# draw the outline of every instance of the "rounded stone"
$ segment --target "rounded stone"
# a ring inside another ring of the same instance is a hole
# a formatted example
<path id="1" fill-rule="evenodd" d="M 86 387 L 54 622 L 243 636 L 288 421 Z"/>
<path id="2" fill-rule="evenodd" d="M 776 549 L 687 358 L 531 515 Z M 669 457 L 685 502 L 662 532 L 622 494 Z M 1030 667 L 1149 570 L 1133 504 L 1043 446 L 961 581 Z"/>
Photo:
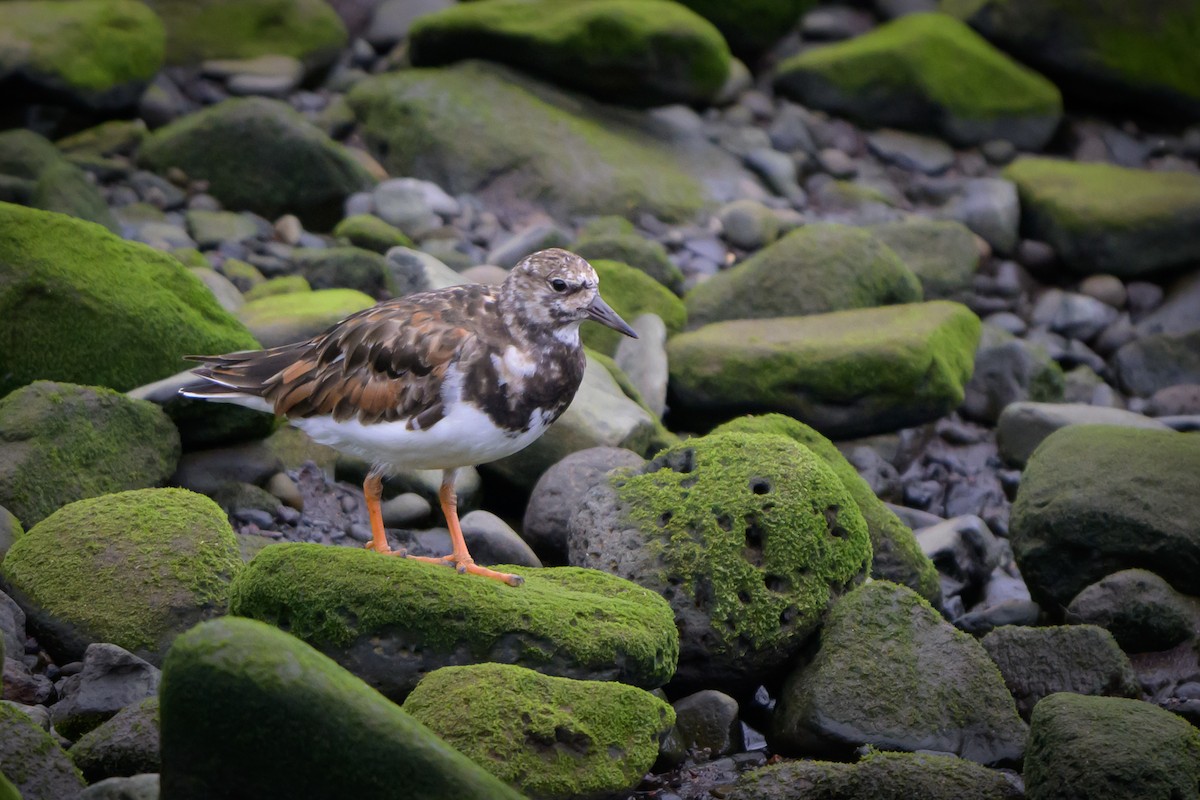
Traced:
<path id="1" fill-rule="evenodd" d="M 1086 587 L 1072 599 L 1066 610 L 1067 619 L 1073 622 L 1088 623 L 1107 629 L 1126 652 L 1135 653 L 1167 650 L 1190 638 L 1200 620 L 1200 602 L 1179 593 L 1158 575 L 1143 569 L 1129 569 L 1113 573 Z"/>

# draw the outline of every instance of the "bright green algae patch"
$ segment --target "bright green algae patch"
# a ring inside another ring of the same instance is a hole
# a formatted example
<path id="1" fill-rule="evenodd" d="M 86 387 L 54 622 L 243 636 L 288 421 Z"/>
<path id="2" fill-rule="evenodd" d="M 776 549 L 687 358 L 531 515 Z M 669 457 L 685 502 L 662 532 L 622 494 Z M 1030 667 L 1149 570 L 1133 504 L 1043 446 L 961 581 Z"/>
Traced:
<path id="1" fill-rule="evenodd" d="M 61 661 L 78 660 L 89 642 L 111 642 L 157 664 L 173 638 L 193 623 L 225 613 L 230 580 L 242 567 L 237 541 L 224 513 L 209 498 L 182 489 L 167 488 L 135 490 L 81 500 L 61 508 L 28 531 L 9 550 L 0 569 L 7 587 L 29 615 L 29 623 L 45 647 Z"/>
<path id="2" fill-rule="evenodd" d="M 354 289 L 325 289 L 314 291 L 303 291 L 261 296 L 246 303 L 237 312 L 240 319 L 266 347 L 276 346 L 304 339 L 317 334 L 349 315 L 376 304 L 371 296 Z"/>
<path id="3" fill-rule="evenodd" d="M 379 253 L 384 253 L 392 247 L 398 246 L 411 248 L 415 246 L 411 239 L 400 229 L 371 214 L 357 214 L 344 218 L 333 230 L 333 235 L 349 241 L 352 245 Z"/>
<path id="4" fill-rule="evenodd" d="M 861 511 L 870 534 L 873 557 L 871 573 L 872 577 L 889 580 L 908 587 L 936 606 L 941 604 L 941 591 L 938 573 L 932 562 L 921 550 L 910 529 L 874 494 L 869 485 L 830 440 L 808 425 L 782 414 L 767 414 L 737 418 L 715 428 L 712 434 L 737 432 L 782 435 L 806 447 L 825 462 L 839 478 Z"/>
<path id="5" fill-rule="evenodd" d="M 334 797 L 356 797 L 377 800 L 519 800 L 520 796 L 457 752 L 413 718 L 313 648 L 269 626 L 251 620 L 228 618 L 199 625 L 176 640 L 164 665 L 161 689 L 162 764 L 161 779 L 162 796 L 182 800 L 205 800 L 216 797 L 254 798 L 287 797 L 296 800 L 327 800 Z"/>
<path id="6" fill-rule="evenodd" d="M 595 269 L 600 280 L 602 297 L 628 323 L 645 313 L 657 314 L 663 321 L 669 336 L 682 331 L 686 323 L 687 314 L 683 302 L 659 282 L 640 270 L 619 261 L 595 260 L 590 262 Z M 607 327 L 598 325 L 586 325 L 581 330 L 582 340 L 586 346 L 603 354 L 612 356 L 624 335 Z"/>
<path id="7" fill-rule="evenodd" d="M 517 588 L 442 567 L 356 549 L 303 544 L 280 544 L 265 548 L 251 561 L 232 587 L 231 612 L 273 623 L 349 665 L 362 657 L 357 649 L 384 636 L 394 637 L 397 648 L 419 659 L 415 667 L 402 669 L 397 656 L 391 673 L 378 679 L 386 694 L 400 700 L 431 666 L 452 654 L 459 661 L 503 661 L 567 676 L 593 675 L 651 688 L 665 684 L 675 671 L 679 644 L 670 609 L 660 596 L 632 583 L 599 571 L 574 568 L 503 568 L 523 576 L 527 583 Z"/>
<path id="8" fill-rule="evenodd" d="M 0 267 L 0 395 L 39 378 L 106 386 L 122 391 L 169 376 L 187 367 L 183 354 L 229 352 L 258 346 L 248 331 L 220 307 L 210 291 L 176 259 L 140 244 L 126 242 L 97 225 L 57 214 L 0 203 Z"/>
<path id="9" fill-rule="evenodd" d="M 676 721 L 672 706 L 643 690 L 616 682 L 580 681 L 550 676 L 512 665 L 484 664 L 439 669 L 424 677 L 402 707 L 454 747 L 506 783 L 536 798 L 568 800 L 627 792 L 636 786 L 658 757 L 659 742 Z"/>

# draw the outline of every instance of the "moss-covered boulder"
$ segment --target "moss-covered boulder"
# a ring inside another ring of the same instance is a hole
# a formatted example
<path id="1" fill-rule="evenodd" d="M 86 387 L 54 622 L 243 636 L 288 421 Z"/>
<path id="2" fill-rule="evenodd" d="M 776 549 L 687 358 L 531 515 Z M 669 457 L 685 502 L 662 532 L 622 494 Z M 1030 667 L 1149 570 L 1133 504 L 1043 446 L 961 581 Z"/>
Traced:
<path id="1" fill-rule="evenodd" d="M 678 155 L 663 142 L 577 98 L 495 66 L 475 62 L 439 69 L 411 69 L 362 81 L 347 96 L 361 124 L 367 144 L 390 172 L 433 181 L 452 194 L 477 193 L 482 196 L 536 201 L 553 214 L 635 214 L 642 211 L 670 221 L 690 218 L 706 204 L 707 194 L 700 180 L 685 170 Z"/>
<path id="2" fill-rule="evenodd" d="M 676 717 L 670 705 L 642 689 L 615 682 L 581 681 L 544 675 L 521 667 L 497 664 L 440 668 L 424 677 L 402 705 L 407 712 L 462 753 L 507 784 L 538 800 L 571 800 L 629 792 L 638 785 L 658 757 L 659 743 L 673 725 Z"/>
<path id="3" fill-rule="evenodd" d="M 825 47 L 810 49 L 779 64 L 775 82 L 777 90 L 809 106 L 854 118 L 867 125 L 933 130 L 958 145 L 971 146 L 993 139 L 1005 139 L 1023 149 L 1038 150 L 1052 137 L 1063 111 L 1059 90 L 1043 77 L 1007 57 L 964 24 L 947 15 L 933 13 L 907 15 L 853 39 Z"/>
<path id="4" fill-rule="evenodd" d="M 268 295 L 248 302 L 238 310 L 238 317 L 261 343 L 263 347 L 271 347 L 302 340 L 318 334 L 333 324 L 358 311 L 371 307 L 376 302 L 372 297 L 354 289 L 325 289 L 325 290 Z"/>
<path id="5" fill-rule="evenodd" d="M 632 320 L 645 313 L 657 314 L 663 321 L 669 336 L 682 331 L 686 323 L 687 313 L 683 302 L 668 289 L 645 273 L 629 265 L 615 261 L 597 260 L 590 262 L 597 272 L 605 300 L 623 319 Z M 596 325 L 586 325 L 581 328 L 581 335 L 584 345 L 607 356 L 613 354 L 624 335 L 607 327 Z"/>
<path id="6" fill-rule="evenodd" d="M 0 772 L 0 800 L 22 800 L 20 792 L 2 772 Z"/>
<path id="7" fill-rule="evenodd" d="M 339 222 L 333 230 L 333 235 L 346 240 L 352 245 L 381 254 L 395 246 L 411 248 L 415 246 L 411 239 L 400 229 L 371 214 L 357 214 L 345 218 Z"/>
<path id="8" fill-rule="evenodd" d="M 126 490 L 162 485 L 174 472 L 180 453 L 180 437 L 173 423 L 157 406 L 145 401 L 132 399 L 108 389 L 38 381 L 0 399 L 0 503 L 19 518 L 26 528 L 34 525 L 65 504 L 81 499 Z"/>
<path id="9" fill-rule="evenodd" d="M 622 217 L 599 217 L 586 225 L 569 249 L 590 261 L 602 260 L 615 261 L 637 268 L 674 292 L 679 292 L 683 283 L 682 272 L 669 258 L 665 247 L 660 243 L 639 235 L 633 225 Z"/>
<path id="10" fill-rule="evenodd" d="M 83 779 L 66 754 L 54 739 L 27 715 L 7 703 L 0 703 L 0 771 L 20 793 L 17 797 L 24 800 L 58 800 L 75 797 L 85 786 Z"/>
<path id="11" fill-rule="evenodd" d="M 165 35 L 162 23 L 144 4 L 130 0 L 69 0 L 52 3 L 18 0 L 0 4 L 0 92 L 13 98 L 22 92 L 44 99 L 52 98 L 100 112 L 133 105 L 163 63 Z"/>
<path id="12" fill-rule="evenodd" d="M 1089 100 L 1130 105 L 1135 102 L 1157 114 L 1177 113 L 1192 119 L 1200 119 L 1200 54 L 1197 50 L 1195 33 L 1200 27 L 1200 8 L 1191 0 L 1151 0 L 1134 5 L 1116 0 L 1101 0 L 1083 3 L 1072 0 L 942 0 L 941 9 L 965 20 L 993 42 L 1052 77 L 1069 94 Z"/>
<path id="13" fill-rule="evenodd" d="M 1128 569 L 1113 573 L 1088 586 L 1072 599 L 1066 610 L 1066 618 L 1073 623 L 1082 623 L 1100 626 L 1110 632 L 1120 647 L 1129 654 L 1168 650 L 1193 636 L 1195 631 L 1200 629 L 1200 600 L 1180 594 L 1158 575 L 1144 569 Z"/>
<path id="14" fill-rule="evenodd" d="M 1035 598 L 1046 608 L 1063 608 L 1086 586 L 1110 574 L 1126 568 L 1150 569 L 1186 594 L 1200 595 L 1200 496 L 1196 489 L 1200 466 L 1200 434 L 1095 425 L 1075 425 L 1058 430 L 1045 439 L 1028 461 L 1012 510 L 1010 526 L 1011 543 L 1023 576 Z"/>
<path id="15" fill-rule="evenodd" d="M 373 181 L 369 173 L 343 148 L 283 102 L 264 98 L 242 98 L 228 100 L 184 117 L 152 133 L 143 144 L 138 157 L 144 166 L 160 173 L 177 166 L 190 178 L 207 180 L 210 192 L 230 209 L 252 211 L 272 219 L 288 212 L 297 215 L 306 226 L 330 229 L 342 216 L 342 205 L 347 195 L 368 187 Z"/>
<path id="16" fill-rule="evenodd" d="M 167 34 L 166 61 L 173 65 L 193 65 L 208 59 L 249 59 L 264 55 L 284 55 L 300 59 L 308 68 L 318 68 L 332 63 L 347 41 L 347 32 L 338 15 L 330 5 L 320 0 L 146 0 L 163 21 Z"/>
<path id="17" fill-rule="evenodd" d="M 113 231 L 118 232 L 118 226 L 100 191 L 84 172 L 65 158 L 51 142 L 33 131 L 22 129 L 14 129 L 0 133 L 0 180 L 4 185 L 0 198 L 48 211 L 53 211 L 100 224 Z M 0 5 L 0 16 L 9 5 L 22 5 L 17 1 Z"/>
<path id="18" fill-rule="evenodd" d="M 872 235 L 890 248 L 918 278 L 926 299 L 947 299 L 964 301 L 970 297 L 974 277 L 980 261 L 980 252 L 975 236 L 965 224 L 951 220 L 936 220 L 923 217 L 914 217 L 907 220 L 874 225 L 869 228 Z"/>
<path id="19" fill-rule="evenodd" d="M 154 696 L 123 709 L 110 719 L 83 735 L 71 746 L 68 755 L 90 783 L 108 778 L 158 772 L 161 764 L 160 741 L 159 698 Z"/>
<path id="20" fill-rule="evenodd" d="M 689 322 L 693 327 L 721 320 L 800 316 L 841 310 L 920 301 L 923 297 L 919 280 L 887 246 L 863 229 L 828 222 L 803 226 L 734 267 L 718 273 L 695 287 L 685 297 Z"/>
<path id="21" fill-rule="evenodd" d="M 854 764 L 809 760 L 787 761 L 752 770 L 742 775 L 727 796 L 729 800 L 880 800 L 908 800 L 915 797 L 924 800 L 1021 800 L 1025 795 L 1001 773 L 960 758 L 926 753 L 879 752 L 872 751 Z"/>
<path id="22" fill-rule="evenodd" d="M 121 391 L 177 373 L 186 367 L 183 354 L 228 352 L 257 346 L 249 332 L 219 306 L 204 284 L 175 259 L 143 245 L 124 241 L 96 225 L 56 214 L 0 203 L 0 228 L 7 234 L 0 238 L 0 395 L 39 378 L 110 387 Z"/>
<path id="23" fill-rule="evenodd" d="M 904 587 L 878 580 L 861 587 L 842 598 L 830 612 L 821 633 L 820 647 L 810 661 L 793 672 L 784 684 L 773 719 L 772 740 L 776 748 L 816 755 L 845 755 L 864 743 L 891 750 L 932 750 L 949 752 L 982 764 L 1019 761 L 1025 745 L 1026 729 L 997 669 L 979 643 L 947 622 L 919 596 Z"/>
<path id="24" fill-rule="evenodd" d="M 225 613 L 231 579 L 242 568 L 237 542 L 223 511 L 206 497 L 181 489 L 137 489 L 81 500 L 61 508 L 28 531 L 12 546 L 0 567 L 6 589 L 27 613 L 28 624 L 43 646 L 61 663 L 80 659 L 91 642 L 112 642 L 157 665 L 174 637 L 198 621 Z"/>
<path id="25" fill-rule="evenodd" d="M 382 254 L 355 246 L 308 249 L 304 248 L 296 250 L 293 255 L 293 261 L 300 275 L 306 279 L 313 290 L 337 288 L 353 289 L 375 298 L 381 299 L 395 295 L 397 286 Z"/>
<path id="26" fill-rule="evenodd" d="M 1031 800 L 1065 800 L 1069 798 L 1104 798 L 1114 800 L 1131 800 L 1154 797 L 1196 798 L 1200 777 L 1200 731 L 1185 720 L 1148 703 L 1137 700 L 1058 693 L 1043 699 L 1034 710 L 1024 774 L 1027 797 Z"/>
<path id="27" fill-rule="evenodd" d="M 718 28 L 725 37 L 731 49 L 743 59 L 751 60 L 773 44 L 783 38 L 796 27 L 805 11 L 815 5 L 815 0 L 742 0 L 734 5 L 723 0 L 682 0 L 682 4 L 709 20 Z"/>
<path id="28" fill-rule="evenodd" d="M 1004 170 L 1004 177 L 1016 183 L 1022 207 L 1022 223 L 1024 235 L 1051 243 L 1062 260 L 1071 270 L 1082 274 L 1105 273 L 1132 278 L 1200 260 L 1200 240 L 1194 235 L 1200 224 L 1200 176 L 1184 172 L 1137 170 L 1101 163 L 1085 163 L 1023 156 Z"/>
<path id="29" fill-rule="evenodd" d="M 518 800 L 520 796 L 457 752 L 421 724 L 325 656 L 289 635 L 254 620 L 227 618 L 201 624 L 177 640 L 164 665 L 160 712 L 162 733 L 162 796 L 182 800 L 203 800 L 214 797 L 244 798 L 289 797 L 298 800 L 350 796 L 388 800 Z"/>
<path id="30" fill-rule="evenodd" d="M 680 666 L 674 683 L 680 692 L 712 687 L 742 695 L 778 672 L 798 652 L 818 626 L 827 604 L 865 576 L 870 562 L 869 534 L 857 506 L 833 471 L 807 449 L 780 436 L 729 433 L 693 439 L 666 450 L 638 469 L 614 472 L 586 494 L 569 525 L 568 551 L 571 564 L 597 568 L 627 578 L 664 596 L 670 603 L 681 638 Z"/>
<path id="31" fill-rule="evenodd" d="M 713 99 L 729 76 L 730 53 L 724 39 L 712 24 L 680 4 L 663 0 L 594 0 L 585 4 L 569 0 L 492 0 L 486 3 L 465 3 L 419 17 L 412 26 L 408 39 L 410 58 L 416 66 L 436 66 L 472 57 L 506 63 L 600 99 L 624 105 L 702 104 Z"/>
<path id="32" fill-rule="evenodd" d="M 777 411 L 800 419 L 833 439 L 889 431 L 933 420 L 960 405 L 971 373 L 980 331 L 980 320 L 962 304 L 946 301 L 930 302 L 763 320 L 736 320 L 714 323 L 672 338 L 667 345 L 670 368 L 669 401 L 673 412 L 709 425 L 715 417 L 727 417 L 746 412 Z"/>
<path id="33" fill-rule="evenodd" d="M 907 586 L 935 606 L 940 606 L 942 598 L 938 573 L 933 563 L 922 551 L 911 531 L 875 494 L 853 466 L 830 440 L 808 425 L 782 414 L 767 414 L 737 418 L 715 428 L 711 433 L 756 433 L 782 435 L 803 445 L 828 465 L 838 477 L 856 503 L 867 525 L 872 548 L 871 576 Z"/>
<path id="34" fill-rule="evenodd" d="M 315 646 L 394 700 L 401 701 L 427 672 L 443 666 L 490 661 L 515 664 L 566 677 L 611 680 L 652 688 L 669 681 L 677 663 L 678 639 L 667 604 L 648 590 L 600 572 L 567 568 L 511 568 L 527 580 L 523 587 L 515 588 L 433 565 L 382 556 L 365 550 L 282 543 L 262 550 L 233 584 L 231 613 L 271 622 Z"/>

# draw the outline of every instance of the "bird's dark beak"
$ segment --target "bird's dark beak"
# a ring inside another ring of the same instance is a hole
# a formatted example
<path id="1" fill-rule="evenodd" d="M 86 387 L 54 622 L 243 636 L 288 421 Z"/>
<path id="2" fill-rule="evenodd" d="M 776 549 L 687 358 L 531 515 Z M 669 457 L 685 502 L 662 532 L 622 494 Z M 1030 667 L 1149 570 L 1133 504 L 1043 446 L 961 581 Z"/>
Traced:
<path id="1" fill-rule="evenodd" d="M 588 318 L 604 325 L 632 338 L 637 339 L 638 335 L 598 294 L 587 308 Z"/>

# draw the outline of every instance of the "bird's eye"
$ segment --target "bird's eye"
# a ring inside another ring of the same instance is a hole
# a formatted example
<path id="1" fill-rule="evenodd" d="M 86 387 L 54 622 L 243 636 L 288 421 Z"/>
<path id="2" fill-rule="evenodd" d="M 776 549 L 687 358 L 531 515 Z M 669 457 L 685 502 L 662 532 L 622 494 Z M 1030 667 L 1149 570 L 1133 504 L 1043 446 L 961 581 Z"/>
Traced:
<path id="1" fill-rule="evenodd" d="M 557 292 L 564 292 L 567 288 L 567 284 L 563 279 L 556 278 L 549 282 L 553 290 Z"/>

